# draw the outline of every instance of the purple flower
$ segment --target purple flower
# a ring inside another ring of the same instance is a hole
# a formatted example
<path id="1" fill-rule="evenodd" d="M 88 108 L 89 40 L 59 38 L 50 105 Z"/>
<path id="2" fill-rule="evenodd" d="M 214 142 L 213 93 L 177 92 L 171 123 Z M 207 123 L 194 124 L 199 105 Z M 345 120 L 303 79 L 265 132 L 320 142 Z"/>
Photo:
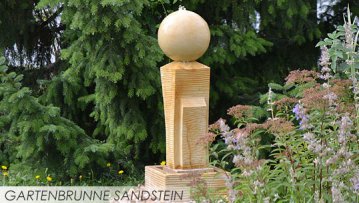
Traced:
<path id="1" fill-rule="evenodd" d="M 307 115 L 303 115 L 303 116 L 299 124 L 300 124 L 300 129 L 306 129 L 308 125 L 309 119 Z"/>
<path id="2" fill-rule="evenodd" d="M 324 46 L 324 47 L 321 48 L 321 56 L 319 60 L 321 62 L 318 64 L 322 66 L 321 72 L 319 76 L 319 78 L 320 78 L 326 81 L 334 76 L 331 75 L 331 69 L 329 68 L 330 62 L 330 56 L 328 48 Z"/>
<path id="3" fill-rule="evenodd" d="M 293 111 L 294 114 L 295 112 L 295 116 L 298 121 L 300 119 L 299 114 L 300 116 L 300 105 L 298 104 L 296 104 L 292 111 Z"/>
<path id="4" fill-rule="evenodd" d="M 326 46 L 322 46 L 324 47 L 321 47 L 321 55 L 319 61 L 319 65 L 321 65 L 323 67 L 322 72 L 325 71 L 325 72 L 329 72 L 331 70 L 327 67 L 330 65 L 330 56 L 328 48 Z"/>
<path id="5" fill-rule="evenodd" d="M 332 198 L 333 203 L 340 203 L 345 202 L 340 188 L 341 184 L 339 183 L 340 184 L 336 183 L 333 183 L 332 188 L 331 186 Z"/>
<path id="6" fill-rule="evenodd" d="M 300 129 L 304 130 L 309 128 L 310 127 L 309 124 L 309 117 L 306 115 L 304 107 L 299 103 L 297 104 L 296 104 L 292 111 L 295 115 L 296 120 L 301 121 L 299 122 L 300 126 Z"/>
<path id="7" fill-rule="evenodd" d="M 329 104 L 329 106 L 336 106 L 336 102 L 335 102 L 337 99 L 337 95 L 335 93 L 331 92 L 327 93 L 329 94 L 324 95 L 324 96 L 323 98 L 328 100 Z"/>
<path id="8" fill-rule="evenodd" d="M 353 191 L 357 193 L 359 192 L 359 173 L 358 173 L 351 179 L 353 186 Z"/>
<path id="9" fill-rule="evenodd" d="M 351 134 L 350 132 L 353 125 L 353 123 L 349 116 L 347 115 L 346 115 L 341 118 L 339 131 L 338 138 L 338 142 L 342 144 L 346 143 L 347 141 L 348 136 L 352 135 Z"/>
<path id="10" fill-rule="evenodd" d="M 316 139 L 314 134 L 309 132 L 307 134 L 306 132 L 303 136 L 304 142 L 305 140 L 308 144 L 308 149 L 313 152 L 317 154 L 320 154 L 322 152 L 323 148 L 320 142 L 320 140 Z"/>
<path id="11" fill-rule="evenodd" d="M 235 188 L 235 182 L 232 177 L 233 176 L 226 176 L 225 181 L 226 185 L 228 189 L 228 199 L 230 203 L 235 202 L 236 198 L 237 198 L 238 192 Z"/>
<path id="12" fill-rule="evenodd" d="M 353 188 L 355 192 L 358 192 L 359 190 L 359 182 L 356 182 L 354 186 L 353 184 Z"/>
<path id="13" fill-rule="evenodd" d="M 219 123 L 219 128 L 222 133 L 227 132 L 230 130 L 229 126 L 227 125 L 224 119 L 220 118 L 217 122 Z"/>

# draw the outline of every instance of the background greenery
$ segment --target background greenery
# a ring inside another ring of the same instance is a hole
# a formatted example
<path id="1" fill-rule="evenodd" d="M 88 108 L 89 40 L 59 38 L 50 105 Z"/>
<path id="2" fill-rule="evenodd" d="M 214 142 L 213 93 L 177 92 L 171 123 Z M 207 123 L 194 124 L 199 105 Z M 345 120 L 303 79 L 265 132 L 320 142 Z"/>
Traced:
<path id="1" fill-rule="evenodd" d="M 115 174 L 117 170 L 124 169 L 126 175 L 141 174 L 144 165 L 159 163 L 164 159 L 165 140 L 159 67 L 169 62 L 157 46 L 156 31 L 162 19 L 181 5 L 201 15 L 209 24 L 212 38 L 210 48 L 200 61 L 211 67 L 211 79 L 210 118 L 211 122 L 226 113 L 226 109 L 237 104 L 255 104 L 260 94 L 267 91 L 267 82 L 281 82 L 290 71 L 296 69 L 316 69 L 320 49 L 315 48 L 316 43 L 343 21 L 343 15 L 349 3 L 354 16 L 359 16 L 359 2 L 354 0 L 329 1 L 297 0 L 221 0 L 188 0 L 184 1 L 172 0 L 36 0 L 29 1 L 13 0 L 2 0 L 0 4 L 0 49 L 5 57 L 8 70 L 2 65 L 0 93 L 0 163 L 9 166 L 15 174 L 34 173 L 52 174 L 59 180 L 68 181 L 81 174 L 91 177 L 113 178 L 108 171 L 107 163 L 111 163 Z"/>

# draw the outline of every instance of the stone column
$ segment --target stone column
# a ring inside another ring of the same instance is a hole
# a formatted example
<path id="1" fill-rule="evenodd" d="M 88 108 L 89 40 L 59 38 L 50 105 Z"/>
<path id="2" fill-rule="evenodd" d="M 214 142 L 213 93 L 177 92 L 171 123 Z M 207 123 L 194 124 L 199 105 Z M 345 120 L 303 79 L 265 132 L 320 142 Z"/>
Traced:
<path id="1" fill-rule="evenodd" d="M 180 189 L 185 190 L 188 196 L 190 179 L 183 178 L 195 173 L 199 174 L 207 183 L 211 190 L 224 187 L 224 182 L 223 173 L 218 176 L 217 168 L 209 167 L 208 145 L 200 139 L 206 135 L 208 126 L 209 94 L 210 86 L 210 68 L 195 61 L 205 53 L 208 48 L 210 40 L 210 33 L 209 28 L 205 20 L 196 13 L 185 10 L 183 7 L 169 15 L 163 20 L 158 31 L 158 37 L 159 45 L 162 50 L 173 62 L 161 67 L 161 77 L 165 115 L 166 137 L 166 166 L 146 166 L 145 187 L 149 189 Z"/>
<path id="2" fill-rule="evenodd" d="M 181 9 L 166 17 L 161 24 L 158 33 L 159 44 L 164 53 L 174 61 L 160 68 L 164 103 L 166 131 L 166 158 L 167 166 L 174 169 L 180 169 L 201 168 L 208 167 L 208 146 L 199 140 L 207 133 L 208 119 L 209 94 L 210 74 L 210 68 L 195 61 L 204 54 L 209 45 L 210 39 L 210 32 L 207 23 L 196 13 L 179 8 Z"/>

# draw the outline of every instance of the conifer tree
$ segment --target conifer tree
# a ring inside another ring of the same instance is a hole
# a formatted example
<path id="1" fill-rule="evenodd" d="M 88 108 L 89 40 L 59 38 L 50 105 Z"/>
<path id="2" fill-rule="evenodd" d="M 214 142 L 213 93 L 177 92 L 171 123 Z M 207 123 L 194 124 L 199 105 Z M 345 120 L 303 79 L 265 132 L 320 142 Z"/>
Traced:
<path id="1" fill-rule="evenodd" d="M 85 134 L 84 130 L 71 121 L 65 118 L 60 116 L 60 109 L 51 105 L 44 105 L 40 104 L 37 98 L 31 95 L 31 90 L 27 87 L 22 87 L 21 82 L 23 75 L 19 75 L 14 72 L 7 72 L 8 68 L 4 65 L 5 59 L 0 56 L 0 75 L 1 79 L 0 86 L 0 162 L 12 165 L 19 163 L 25 167 L 25 165 L 35 169 L 43 168 L 49 168 L 50 171 L 56 171 L 58 175 L 74 175 L 93 162 L 103 163 L 103 157 L 108 153 L 108 149 L 112 146 L 106 146 L 93 139 Z"/>
<path id="2" fill-rule="evenodd" d="M 7 59 L 12 59 L 7 62 L 13 66 L 18 66 L 30 69 L 48 66 L 59 57 L 61 46 L 61 33 L 65 26 L 59 21 L 59 16 L 62 11 L 62 7 L 60 6 L 54 8 L 34 9 L 39 0 L 26 1 L 16 0 L 4 0 L 0 2 L 0 47 L 5 48 L 5 55 Z"/>
<path id="3" fill-rule="evenodd" d="M 64 34 L 70 42 L 68 47 L 62 51 L 62 58 L 69 62 L 69 67 L 60 75 L 62 82 L 57 84 L 63 87 L 60 95 L 64 95 L 62 103 L 75 106 L 81 103 L 90 109 L 89 114 L 93 119 L 89 127 L 95 125 L 92 135 L 99 140 L 114 145 L 113 159 L 120 160 L 130 159 L 146 161 L 153 152 L 164 152 L 163 116 L 160 91 L 159 68 L 157 63 L 162 60 L 163 56 L 158 46 L 153 32 L 146 30 L 148 21 L 142 12 L 145 6 L 149 7 L 149 2 L 140 0 L 122 1 L 103 1 L 97 0 L 93 1 L 74 0 L 58 2 L 65 7 L 62 16 L 62 21 L 68 28 Z M 56 97 L 46 96 L 48 102 L 55 102 Z M 38 7 L 54 2 L 52 1 L 42 1 Z M 64 88 L 63 83 L 71 85 Z M 55 84 L 50 84 L 50 89 Z M 83 94 L 79 95 L 82 90 Z"/>
<path id="4" fill-rule="evenodd" d="M 299 63 L 309 69 L 316 64 L 317 51 L 312 48 L 321 35 L 317 25 L 316 2 L 290 0 L 272 1 L 217 1 L 213 0 L 203 1 L 194 0 L 188 1 L 124 1 L 112 0 L 87 2 L 83 0 L 61 1 L 42 0 L 37 8 L 49 5 L 63 5 L 62 21 L 67 27 L 64 33 L 69 45 L 62 53 L 63 59 L 71 64 L 60 77 L 64 83 L 74 85 L 62 88 L 64 92 L 53 94 L 48 103 L 55 103 L 56 94 L 63 96 L 63 101 L 54 105 L 64 105 L 65 109 L 76 109 L 83 104 L 87 104 L 86 108 L 94 119 L 88 123 L 97 125 L 92 134 L 99 139 L 116 145 L 114 153 L 116 159 L 130 155 L 136 157 L 146 151 L 144 143 L 150 142 L 151 152 L 164 152 L 164 137 L 159 76 L 158 68 L 169 61 L 163 58 L 156 41 L 156 27 L 167 14 L 177 9 L 180 4 L 204 17 L 210 26 L 212 38 L 210 47 L 201 62 L 211 67 L 212 86 L 210 111 L 213 117 L 223 115 L 228 106 L 240 103 L 250 103 L 258 97 L 258 91 L 267 91 L 262 89 L 268 81 L 278 81 Z M 310 50 L 302 53 L 301 49 Z M 82 126 L 86 129 L 91 129 L 91 127 Z"/>

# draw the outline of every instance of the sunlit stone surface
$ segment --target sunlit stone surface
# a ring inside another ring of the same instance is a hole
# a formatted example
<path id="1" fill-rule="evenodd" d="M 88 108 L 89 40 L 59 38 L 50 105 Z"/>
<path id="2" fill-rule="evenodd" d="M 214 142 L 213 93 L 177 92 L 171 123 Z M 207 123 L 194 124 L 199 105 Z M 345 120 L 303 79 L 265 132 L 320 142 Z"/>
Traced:
<path id="1" fill-rule="evenodd" d="M 202 64 L 195 61 L 204 54 L 209 45 L 210 39 L 210 32 L 207 23 L 196 13 L 180 8 L 181 9 L 168 15 L 161 23 L 158 33 L 158 38 L 159 44 L 164 53 L 175 61 L 161 67 L 161 77 L 166 130 L 166 166 L 146 166 L 145 171 L 145 188 L 149 190 L 170 190 L 183 191 L 185 198 L 178 202 L 190 202 L 190 183 L 195 178 L 201 179 L 205 182 L 212 195 L 220 197 L 226 194 L 225 183 L 227 175 L 226 173 L 217 168 L 209 166 L 208 143 L 205 142 L 203 138 L 208 132 L 208 118 L 210 83 L 210 68 Z"/>
<path id="2" fill-rule="evenodd" d="M 210 33 L 209 28 L 206 22 L 202 17 L 197 14 L 193 12 L 182 9 L 172 13 L 165 18 L 162 22 L 159 29 L 158 34 L 158 41 L 161 48 L 166 55 L 170 58 L 175 61 L 194 61 L 201 57 L 205 53 L 208 48 L 210 40 Z"/>

